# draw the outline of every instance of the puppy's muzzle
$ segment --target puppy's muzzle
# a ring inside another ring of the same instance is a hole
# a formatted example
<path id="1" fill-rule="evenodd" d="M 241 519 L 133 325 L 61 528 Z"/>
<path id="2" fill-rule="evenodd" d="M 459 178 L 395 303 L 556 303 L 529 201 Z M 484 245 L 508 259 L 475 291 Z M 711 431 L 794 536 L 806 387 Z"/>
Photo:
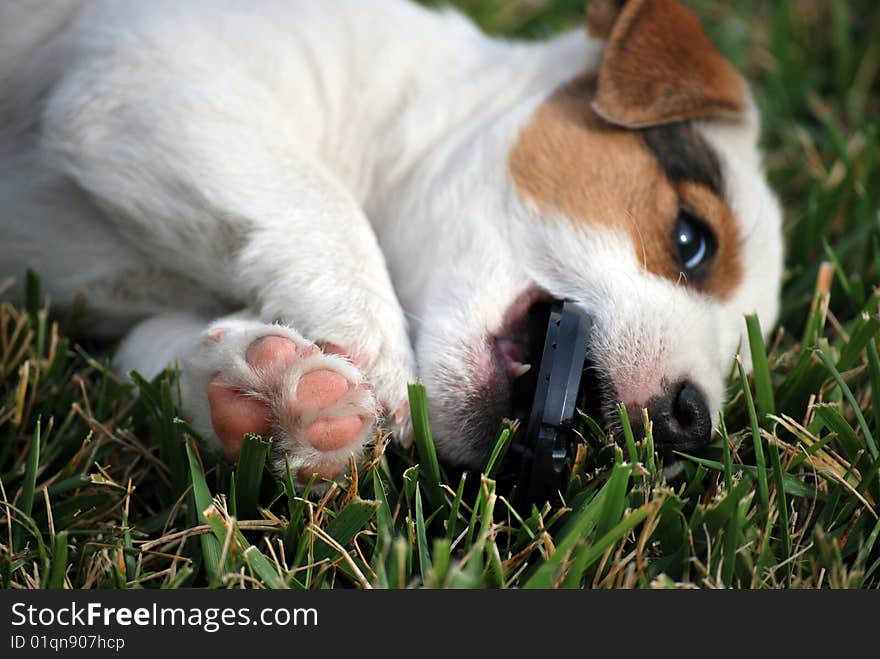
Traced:
<path id="1" fill-rule="evenodd" d="M 643 403 L 652 422 L 654 447 L 667 458 L 674 459 L 674 452 L 701 451 L 712 439 L 712 415 L 705 396 L 699 387 L 689 380 L 683 379 L 664 386 L 663 393 Z M 539 370 L 543 377 L 550 378 L 551 370 L 555 376 L 565 375 L 554 371 L 568 371 L 570 364 L 558 362 L 561 355 L 555 350 L 549 351 L 557 361 L 550 370 L 544 362 L 548 357 L 548 348 L 544 346 L 543 355 L 541 347 L 545 337 L 551 337 L 551 332 L 546 327 L 547 317 L 559 319 L 563 315 L 561 303 L 556 303 L 556 310 L 550 314 L 550 305 L 543 301 L 530 307 L 528 329 L 523 329 L 524 345 L 529 345 L 527 353 L 529 360 L 538 362 L 538 369 L 514 383 L 514 402 L 534 404 L 533 395 L 538 384 Z M 585 355 L 582 347 L 579 360 L 584 362 L 580 382 L 568 382 L 567 389 L 559 394 L 573 402 L 577 401 L 578 408 L 606 426 L 615 426 L 613 414 L 607 405 L 601 405 L 600 401 L 613 395 L 613 373 L 598 373 L 595 365 L 596 361 L 588 350 Z M 631 426 L 639 438 L 644 438 L 640 409 L 629 409 Z M 524 421 L 534 416 L 534 409 L 520 407 L 519 415 Z M 590 319 L 578 313 L 588 325 L 592 324 Z M 569 305 L 567 315 L 574 316 Z M 523 386 L 529 394 L 522 396 Z M 552 349 L 558 347 L 554 339 Z M 560 354 L 569 354 L 563 349 Z M 612 392 L 605 391 L 611 386 Z"/>

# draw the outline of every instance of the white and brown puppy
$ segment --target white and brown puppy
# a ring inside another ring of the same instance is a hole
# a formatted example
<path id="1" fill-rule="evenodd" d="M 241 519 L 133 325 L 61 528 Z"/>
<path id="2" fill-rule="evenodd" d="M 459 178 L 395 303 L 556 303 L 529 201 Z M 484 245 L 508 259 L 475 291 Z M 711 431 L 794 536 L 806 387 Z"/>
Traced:
<path id="1" fill-rule="evenodd" d="M 0 275 L 20 275 L 27 265 L 42 272 L 55 306 L 68 304 L 83 290 L 90 306 L 89 330 L 99 335 L 125 337 L 115 361 L 119 370 L 153 374 L 180 363 L 184 409 L 194 424 L 234 458 L 244 432 L 271 434 L 300 477 L 337 477 L 375 435 L 376 422 L 393 431 L 406 423 L 406 383 L 420 379 L 428 388 L 432 424 L 443 456 L 454 463 L 480 464 L 500 419 L 509 413 L 512 381 L 526 370 L 526 317 L 531 303 L 546 296 L 576 299 L 596 320 L 590 349 L 607 408 L 618 399 L 634 410 L 652 409 L 658 446 L 692 449 L 708 442 L 724 393 L 725 376 L 741 340 L 744 313 L 757 312 L 766 329 L 776 320 L 782 256 L 779 205 L 765 182 L 758 148 L 759 119 L 744 81 L 710 44 L 694 16 L 677 0 L 593 0 L 588 9 L 588 35 L 580 29 L 537 44 L 490 39 L 455 11 L 431 11 L 400 0 L 64 0 L 6 0 L 0 13 Z"/>

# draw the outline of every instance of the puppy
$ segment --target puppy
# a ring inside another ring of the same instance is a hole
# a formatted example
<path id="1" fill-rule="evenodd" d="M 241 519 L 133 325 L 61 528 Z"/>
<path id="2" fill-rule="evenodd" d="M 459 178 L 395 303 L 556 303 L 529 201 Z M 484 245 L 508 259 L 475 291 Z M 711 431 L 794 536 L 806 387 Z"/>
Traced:
<path id="1" fill-rule="evenodd" d="M 676 0 L 592 0 L 587 9 L 587 26 L 537 44 L 488 38 L 454 10 L 433 11 L 399 0 L 153 0 L 9 0 L 0 11 L 0 274 L 17 276 L 28 266 L 42 273 L 56 309 L 86 293 L 88 329 L 96 336 L 123 337 L 114 366 L 149 376 L 179 364 L 183 410 L 193 424 L 234 460 L 245 432 L 272 435 L 279 468 L 288 460 L 297 478 L 339 478 L 381 427 L 407 443 L 407 382 L 425 383 L 438 450 L 449 463 L 481 466 L 501 419 L 510 413 L 512 384 L 529 366 L 527 317 L 534 304 L 551 297 L 575 299 L 595 321 L 589 351 L 600 389 L 605 422 L 613 432 L 613 404 L 621 400 L 634 415 L 649 408 L 659 449 L 696 450 L 711 440 L 732 358 L 742 342 L 745 313 L 757 312 L 765 329 L 776 321 L 782 262 L 780 207 L 765 180 L 757 144 L 759 117 L 744 80 L 711 45 L 693 14 Z"/>

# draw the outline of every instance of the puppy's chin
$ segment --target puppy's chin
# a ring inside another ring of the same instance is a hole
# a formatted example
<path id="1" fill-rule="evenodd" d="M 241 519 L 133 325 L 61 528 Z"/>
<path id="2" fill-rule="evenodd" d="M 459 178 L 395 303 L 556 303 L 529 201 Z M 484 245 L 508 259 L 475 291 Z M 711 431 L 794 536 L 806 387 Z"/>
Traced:
<path id="1" fill-rule="evenodd" d="M 477 468 L 483 466 L 497 436 L 502 422 L 507 415 L 509 400 L 504 388 L 500 387 L 494 389 L 477 385 L 467 392 L 451 392 L 447 404 L 440 398 L 434 408 L 437 412 L 432 417 L 441 454 L 448 463 Z"/>
<path id="2" fill-rule="evenodd" d="M 482 466 L 496 439 L 504 419 L 513 417 L 513 383 L 504 355 L 500 353 L 492 337 L 487 337 L 481 345 L 470 350 L 466 358 L 453 365 L 450 360 L 423 378 L 427 389 L 432 430 L 440 452 L 445 461 L 454 464 L 477 468 Z"/>

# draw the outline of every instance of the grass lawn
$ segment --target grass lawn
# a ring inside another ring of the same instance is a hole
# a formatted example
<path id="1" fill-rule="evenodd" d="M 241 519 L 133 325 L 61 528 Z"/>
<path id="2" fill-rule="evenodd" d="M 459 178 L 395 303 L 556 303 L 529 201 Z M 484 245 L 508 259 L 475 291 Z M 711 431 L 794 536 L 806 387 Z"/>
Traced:
<path id="1" fill-rule="evenodd" d="M 417 387 L 411 391 L 418 445 L 411 455 L 381 445 L 349 481 L 313 498 L 266 470 L 267 443 L 249 437 L 238 466 L 219 464 L 200 453 L 201 443 L 176 415 L 174 376 L 168 375 L 134 389 L 69 337 L 65 318 L 49 315 L 34 277 L 26 300 L 0 305 L 0 587 L 173 588 L 196 586 L 294 588 L 371 587 L 878 587 L 880 583 L 880 359 L 877 352 L 880 263 L 880 171 L 877 164 L 880 112 L 880 6 L 873 0 L 694 0 L 715 43 L 749 76 L 764 114 L 768 173 L 786 205 L 788 254 L 782 317 L 767 347 L 753 325 L 749 349 L 757 367 L 747 379 L 732 362 L 729 400 L 719 432 L 707 456 L 687 459 L 683 481 L 664 482 L 644 444 L 616 447 L 599 435 L 586 436 L 562 508 L 514 510 L 496 481 L 499 463 L 491 459 L 483 474 L 453 475 L 437 464 Z M 584 0 L 460 0 L 459 4 L 492 33 L 538 38 L 582 20 Z"/>

